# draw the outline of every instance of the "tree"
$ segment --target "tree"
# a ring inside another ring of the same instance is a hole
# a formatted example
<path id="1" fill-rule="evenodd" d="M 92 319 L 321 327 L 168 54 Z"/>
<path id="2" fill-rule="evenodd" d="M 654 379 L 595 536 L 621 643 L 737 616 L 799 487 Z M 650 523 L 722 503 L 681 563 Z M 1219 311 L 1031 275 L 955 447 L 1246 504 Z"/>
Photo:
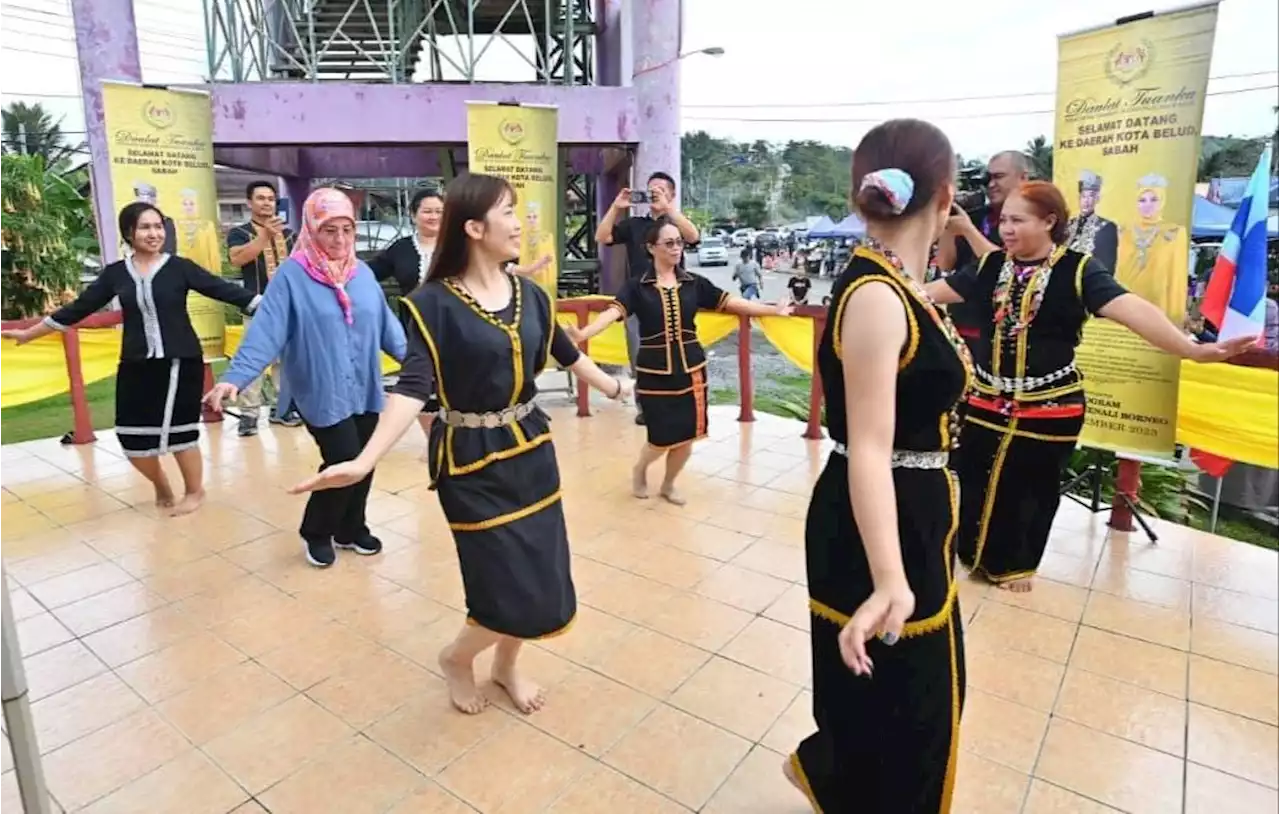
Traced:
<path id="1" fill-rule="evenodd" d="M 55 169 L 69 167 L 77 154 L 84 151 L 83 141 L 71 147 L 61 129 L 61 120 L 56 120 L 38 103 L 29 105 L 21 101 L 10 103 L 0 114 L 3 132 L 3 152 L 42 156 L 46 167 Z"/>
<path id="2" fill-rule="evenodd" d="M 762 228 L 767 222 L 767 203 L 763 198 L 756 196 L 744 196 L 734 199 L 733 204 L 738 220 L 750 228 Z"/>
<path id="3" fill-rule="evenodd" d="M 86 246 L 76 244 L 84 238 L 79 233 L 89 205 L 72 184 L 58 173 L 48 169 L 41 155 L 5 154 L 0 160 L 0 206 L 4 213 L 0 228 L 3 250 L 0 254 L 0 315 L 5 319 L 20 319 L 38 315 L 73 297 L 78 289 Z"/>
<path id="4" fill-rule="evenodd" d="M 1248 139 L 1232 137 L 1219 137 L 1207 136 L 1203 138 L 1201 154 L 1197 169 L 1197 181 L 1207 181 L 1216 178 L 1245 177 L 1251 175 L 1265 146 L 1266 139 Z"/>
<path id="5" fill-rule="evenodd" d="M 1053 145 L 1047 141 L 1045 136 L 1041 135 L 1028 142 L 1025 153 L 1031 166 L 1031 174 L 1035 179 L 1053 181 Z"/>

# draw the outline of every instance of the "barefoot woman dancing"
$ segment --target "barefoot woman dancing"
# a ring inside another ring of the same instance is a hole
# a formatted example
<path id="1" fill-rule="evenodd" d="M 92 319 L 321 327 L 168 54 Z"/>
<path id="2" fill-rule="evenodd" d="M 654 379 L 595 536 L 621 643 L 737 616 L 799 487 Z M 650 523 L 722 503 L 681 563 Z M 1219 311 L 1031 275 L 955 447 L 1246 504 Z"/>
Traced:
<path id="1" fill-rule="evenodd" d="M 942 233 L 954 195 L 955 156 L 946 136 L 931 123 L 898 119 L 876 127 L 863 138 L 853 157 L 854 206 L 867 224 L 868 239 L 833 286 L 833 305 L 817 354 L 831 438 L 837 444 L 814 488 L 806 523 L 806 556 L 810 602 L 814 716 L 819 731 L 802 741 L 783 767 L 788 779 L 807 795 L 815 810 L 835 814 L 944 814 L 950 810 L 965 679 L 960 620 L 953 576 L 951 543 L 958 520 L 958 493 L 946 463 L 955 441 L 956 405 L 969 384 L 971 365 L 963 340 L 922 290 L 931 245 Z"/>
<path id="2" fill-rule="evenodd" d="M 664 216 L 654 221 L 645 238 L 654 267 L 637 280 L 628 280 L 609 308 L 584 329 L 568 329 L 576 342 L 586 341 L 616 321 L 634 314 L 638 318 L 640 339 L 636 365 L 636 394 L 646 420 L 647 440 L 633 469 L 633 492 L 637 498 L 648 498 L 647 469 L 665 454 L 666 466 L 659 496 L 678 506 L 686 502 L 675 489 L 675 480 L 691 456 L 693 442 L 707 436 L 707 412 L 706 353 L 697 338 L 695 317 L 698 310 L 717 310 L 745 316 L 788 315 L 793 309 L 787 301 L 774 305 L 752 302 L 726 293 L 708 279 L 680 268 L 684 244 L 678 227 Z"/>
<path id="3" fill-rule="evenodd" d="M 137 202 L 124 206 L 119 214 L 119 233 L 131 251 L 124 259 L 107 265 L 77 299 L 31 327 L 2 334 L 22 344 L 55 331 L 65 331 L 103 308 L 118 296 L 123 314 L 123 333 L 116 388 L 116 432 L 126 458 L 154 487 L 157 507 L 181 515 L 197 510 L 203 499 L 202 456 L 198 446 L 201 396 L 204 379 L 201 344 L 188 315 L 188 291 L 194 291 L 249 312 L 261 298 L 238 284 L 221 279 L 190 260 L 164 253 L 165 230 L 162 212 L 150 203 Z M 175 506 L 174 495 L 159 459 L 163 455 L 172 453 L 184 480 L 185 495 Z"/>
<path id="4" fill-rule="evenodd" d="M 1005 249 L 988 254 L 975 266 L 928 285 L 929 293 L 938 304 L 970 302 L 981 330 L 973 345 L 977 363 L 976 392 L 969 397 L 957 467 L 963 498 L 957 548 L 961 561 L 975 573 L 1010 591 L 1027 592 L 1041 560 L 1059 503 L 1059 482 L 1084 424 L 1086 406 L 1083 377 L 1075 367 L 1075 353 L 1085 321 L 1093 314 L 1115 320 L 1168 354 L 1204 362 L 1221 361 L 1250 347 L 1251 339 L 1208 345 L 1194 344 L 1160 309 L 1120 286 L 1110 272 L 1089 256 L 1066 248 L 1069 221 L 1065 200 L 1058 189 L 1046 181 L 1025 182 L 1004 203 L 999 226 Z"/>
<path id="5" fill-rule="evenodd" d="M 404 433 L 433 394 L 441 406 L 431 431 L 429 463 L 431 478 L 456 542 L 467 602 L 467 623 L 439 658 L 455 706 L 464 713 L 479 713 L 487 704 L 475 681 L 472 662 L 479 653 L 496 644 L 492 678 L 524 713 L 534 712 L 544 704 L 543 690 L 516 671 L 516 660 L 524 641 L 562 633 L 574 619 L 576 603 L 557 464 L 546 414 L 535 403 L 535 379 L 551 357 L 615 400 L 630 388 L 604 373 L 556 327 L 551 301 L 535 283 L 505 272 L 502 266 L 520 253 L 520 222 L 515 212 L 515 194 L 505 180 L 487 175 L 462 175 L 448 186 L 441 236 L 426 282 L 404 300 L 411 314 L 408 351 L 399 380 L 367 445 L 355 460 L 331 466 L 294 488 L 294 492 L 333 488 L 361 480 Z"/>

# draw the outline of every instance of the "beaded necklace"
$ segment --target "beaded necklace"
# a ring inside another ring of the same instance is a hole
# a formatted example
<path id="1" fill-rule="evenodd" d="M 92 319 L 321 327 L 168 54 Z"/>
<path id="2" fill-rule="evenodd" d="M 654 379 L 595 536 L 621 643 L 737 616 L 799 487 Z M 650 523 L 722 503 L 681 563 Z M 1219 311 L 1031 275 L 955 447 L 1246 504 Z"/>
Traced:
<path id="1" fill-rule="evenodd" d="M 974 364 L 969 348 L 947 314 L 937 308 L 926 289 L 907 272 L 900 258 L 875 238 L 868 237 L 862 242 L 865 248 L 881 256 L 889 265 L 899 279 L 930 317 L 956 352 L 964 371 L 964 383 L 961 396 L 948 412 L 948 425 L 951 450 L 958 448 L 961 423 L 958 405 L 967 398 L 972 388 Z"/>
<path id="2" fill-rule="evenodd" d="M 1012 255 L 1007 253 L 999 274 L 993 296 L 994 315 L 993 320 L 998 330 L 1002 330 L 1011 338 L 1015 338 L 1027 329 L 1038 313 L 1050 275 L 1054 267 L 1066 251 L 1066 246 L 1057 246 L 1044 261 L 1034 266 L 1026 267 L 1016 263 Z M 1030 294 L 1030 301 L 1025 313 L 1014 301 L 1013 291 L 1015 278 L 1028 281 L 1020 299 Z"/>

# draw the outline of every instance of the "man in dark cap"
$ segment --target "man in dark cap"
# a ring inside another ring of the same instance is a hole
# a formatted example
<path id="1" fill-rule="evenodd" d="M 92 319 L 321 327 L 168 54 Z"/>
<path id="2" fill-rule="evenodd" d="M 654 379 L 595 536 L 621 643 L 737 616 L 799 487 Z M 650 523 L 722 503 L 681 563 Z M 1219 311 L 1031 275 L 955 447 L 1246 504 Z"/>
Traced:
<path id="1" fill-rule="evenodd" d="M 1093 255 L 1101 264 L 1114 273 L 1117 255 L 1118 235 L 1116 224 L 1098 215 L 1096 209 L 1101 193 L 1102 177 L 1087 169 L 1081 171 L 1078 184 L 1079 200 L 1079 214 L 1070 221 L 1067 245 L 1071 249 Z"/>

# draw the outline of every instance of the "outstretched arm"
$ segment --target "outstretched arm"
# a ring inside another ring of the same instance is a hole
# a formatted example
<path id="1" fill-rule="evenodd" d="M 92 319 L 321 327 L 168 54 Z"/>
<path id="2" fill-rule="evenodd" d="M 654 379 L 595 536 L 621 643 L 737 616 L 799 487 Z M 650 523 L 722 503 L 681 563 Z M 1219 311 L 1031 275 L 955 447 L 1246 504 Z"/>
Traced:
<path id="1" fill-rule="evenodd" d="M 794 311 L 794 305 L 789 301 L 784 299 L 775 304 L 752 301 L 744 298 L 731 295 L 727 295 L 719 309 L 725 312 L 748 317 L 775 316 L 788 316 Z"/>
<path id="2" fill-rule="evenodd" d="M 1179 357 L 1199 362 L 1215 362 L 1224 361 L 1256 345 L 1257 337 L 1240 337 L 1222 342 L 1203 344 L 1196 343 L 1170 320 L 1162 310 L 1135 294 L 1126 293 L 1113 299 L 1098 311 L 1099 315 L 1120 323 L 1159 349 Z"/>

